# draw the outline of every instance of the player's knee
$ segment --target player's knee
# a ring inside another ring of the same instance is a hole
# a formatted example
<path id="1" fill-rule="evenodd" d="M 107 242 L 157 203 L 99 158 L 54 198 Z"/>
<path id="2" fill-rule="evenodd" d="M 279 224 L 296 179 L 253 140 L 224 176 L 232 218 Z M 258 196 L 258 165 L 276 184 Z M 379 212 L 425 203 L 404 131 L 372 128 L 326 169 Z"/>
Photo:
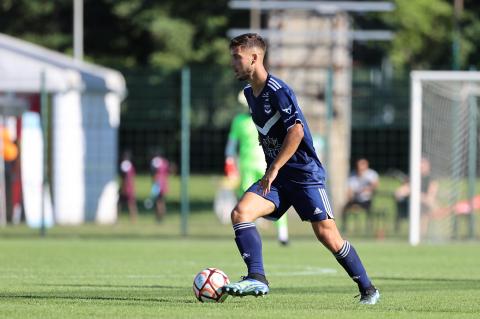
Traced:
<path id="1" fill-rule="evenodd" d="M 318 239 L 327 249 L 328 249 L 332 252 L 336 252 L 340 250 L 343 244 L 343 239 L 339 236 L 337 236 L 334 232 L 328 231 L 316 235 Z"/>
<path id="2" fill-rule="evenodd" d="M 321 242 L 324 243 L 328 242 L 328 241 L 331 236 L 330 231 L 329 233 L 328 229 L 323 228 L 319 228 L 318 230 L 317 228 L 316 235 L 317 239 Z"/>
<path id="3" fill-rule="evenodd" d="M 343 244 L 343 240 L 334 223 L 332 222 L 326 222 L 318 223 L 314 226 L 316 238 L 326 247 L 333 252 L 338 251 Z"/>
<path id="4" fill-rule="evenodd" d="M 233 210 L 232 209 L 231 216 L 232 224 L 235 224 L 243 222 L 250 222 L 252 221 L 247 209 L 240 203 L 238 203 Z"/>

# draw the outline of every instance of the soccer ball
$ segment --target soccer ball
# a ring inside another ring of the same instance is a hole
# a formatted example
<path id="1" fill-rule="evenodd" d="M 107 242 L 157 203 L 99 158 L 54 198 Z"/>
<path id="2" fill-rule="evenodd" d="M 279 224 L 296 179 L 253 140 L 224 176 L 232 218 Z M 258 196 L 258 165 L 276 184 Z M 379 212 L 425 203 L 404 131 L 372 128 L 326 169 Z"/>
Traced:
<path id="1" fill-rule="evenodd" d="M 227 275 L 222 271 L 216 268 L 208 268 L 201 271 L 195 276 L 193 284 L 193 290 L 196 297 L 200 302 L 223 302 L 228 295 L 221 292 L 221 288 L 225 285 L 230 283 Z"/>

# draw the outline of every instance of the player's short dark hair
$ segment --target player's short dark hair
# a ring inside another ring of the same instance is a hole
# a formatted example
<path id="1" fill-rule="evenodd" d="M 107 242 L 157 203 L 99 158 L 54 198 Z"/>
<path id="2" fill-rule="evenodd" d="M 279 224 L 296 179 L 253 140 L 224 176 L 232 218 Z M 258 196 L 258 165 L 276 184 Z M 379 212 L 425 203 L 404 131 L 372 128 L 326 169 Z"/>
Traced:
<path id="1" fill-rule="evenodd" d="M 232 49 L 236 47 L 243 46 L 249 48 L 251 48 L 256 47 L 261 49 L 265 52 L 267 47 L 265 42 L 264 40 L 259 34 L 255 33 L 247 33 L 238 36 L 234 38 L 230 41 L 230 49 Z"/>

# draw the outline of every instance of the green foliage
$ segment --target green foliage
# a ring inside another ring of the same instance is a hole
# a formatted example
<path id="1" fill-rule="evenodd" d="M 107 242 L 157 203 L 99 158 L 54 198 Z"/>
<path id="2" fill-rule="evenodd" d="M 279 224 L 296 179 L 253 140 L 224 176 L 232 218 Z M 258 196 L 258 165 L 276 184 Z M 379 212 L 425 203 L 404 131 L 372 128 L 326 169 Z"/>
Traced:
<path id="1" fill-rule="evenodd" d="M 407 67 L 411 69 L 428 69 L 434 66 L 446 66 L 452 61 L 448 61 L 448 56 L 450 56 L 451 48 L 452 22 L 453 8 L 451 4 L 443 0 L 418 0 L 414 1 L 406 0 L 395 0 L 396 9 L 392 12 L 384 15 L 384 21 L 395 30 L 395 37 L 390 48 L 389 53 L 393 64 L 400 69 Z"/>
<path id="2" fill-rule="evenodd" d="M 117 68 L 148 67 L 177 70 L 186 64 L 227 65 L 229 61 L 228 50 L 228 40 L 225 35 L 229 27 L 246 26 L 248 21 L 232 21 L 233 12 L 228 8 L 228 0 L 211 1 L 191 0 L 179 1 L 175 0 L 152 1 L 148 0 L 84 0 L 85 38 L 85 59 Z M 397 34 L 392 43 L 387 44 L 390 58 L 398 70 L 421 69 L 449 69 L 452 65 L 452 43 L 454 35 L 453 0 L 394 0 L 396 7 L 395 11 L 381 15 L 383 23 L 374 18 L 369 23 L 367 29 L 374 29 L 384 24 Z M 0 31 L 69 54 L 73 46 L 72 26 L 73 0 L 2 0 L 0 4 Z M 475 0 L 464 0 L 464 12 L 459 18 L 460 65 L 464 69 L 472 67 L 480 68 L 480 52 L 477 41 L 480 37 L 480 4 Z M 373 13 L 366 16 L 378 16 Z M 363 17 L 356 16 L 360 21 Z"/>
<path id="3" fill-rule="evenodd" d="M 153 66 L 162 66 L 175 69 L 180 68 L 189 61 L 193 51 L 192 44 L 192 39 L 194 35 L 194 30 L 192 26 L 185 21 L 165 17 L 162 19 L 156 19 L 151 23 L 150 30 L 156 49 L 150 57 L 150 64 Z"/>
<path id="4" fill-rule="evenodd" d="M 465 68 L 471 68 L 480 69 L 480 49 L 478 39 L 480 39 L 480 2 L 473 0 L 467 1 L 465 3 L 467 10 L 465 11 L 460 24 L 460 28 L 462 36 L 461 49 L 464 54 L 462 57 L 464 64 L 463 64 Z"/>
<path id="5" fill-rule="evenodd" d="M 228 61 L 228 43 L 224 36 L 228 27 L 227 0 L 207 4 L 203 1 L 185 1 L 181 2 L 172 0 L 159 1 L 139 0 L 84 0 L 84 46 L 86 59 L 115 67 L 156 67 L 173 70 L 192 63 L 225 65 Z M 40 0 L 20 0 L 12 1 L 6 0 L 0 2 L 0 31 L 69 54 L 73 46 L 72 25 L 73 1 L 67 0 L 44 1 Z"/>
<path id="6" fill-rule="evenodd" d="M 398 70 L 421 69 L 452 69 L 453 61 L 452 46 L 456 32 L 455 26 L 453 1 L 441 0 L 395 0 L 396 11 L 382 15 L 384 21 L 395 33 L 395 37 L 389 49 L 390 59 Z M 458 17 L 458 32 L 460 52 L 459 60 L 461 69 L 480 66 L 479 61 L 478 39 L 480 35 L 480 6 L 472 1 L 466 0 L 463 13 Z"/>

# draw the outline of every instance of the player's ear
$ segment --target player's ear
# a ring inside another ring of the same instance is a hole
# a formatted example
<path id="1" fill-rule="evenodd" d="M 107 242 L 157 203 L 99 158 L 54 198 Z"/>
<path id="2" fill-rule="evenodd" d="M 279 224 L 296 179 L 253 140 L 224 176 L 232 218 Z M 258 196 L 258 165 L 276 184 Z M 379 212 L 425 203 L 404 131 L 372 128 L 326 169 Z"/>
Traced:
<path id="1" fill-rule="evenodd" d="M 252 56 L 251 64 L 253 65 L 258 59 L 258 55 L 257 53 L 253 53 Z"/>

